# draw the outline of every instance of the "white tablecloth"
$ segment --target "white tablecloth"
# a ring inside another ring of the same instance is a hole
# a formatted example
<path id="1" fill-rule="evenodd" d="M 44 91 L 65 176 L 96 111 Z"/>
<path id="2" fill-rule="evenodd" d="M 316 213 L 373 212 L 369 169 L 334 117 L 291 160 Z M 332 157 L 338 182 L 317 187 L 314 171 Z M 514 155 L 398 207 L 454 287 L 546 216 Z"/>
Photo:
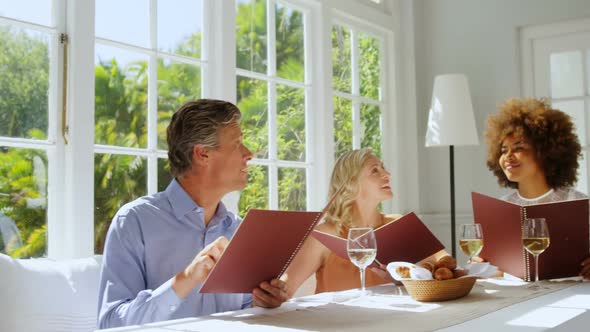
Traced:
<path id="1" fill-rule="evenodd" d="M 436 303 L 423 303 L 412 300 L 401 286 L 387 285 L 372 288 L 372 295 L 359 297 L 357 290 L 333 293 L 325 293 L 292 300 L 275 309 L 254 308 L 204 317 L 184 319 L 110 330 L 108 331 L 217 331 L 221 330 L 244 331 L 427 331 L 442 329 L 446 331 L 542 331 L 555 328 L 571 331 L 579 331 L 574 327 L 590 327 L 590 282 L 542 282 L 546 289 L 531 290 L 525 287 L 524 283 L 502 279 L 492 279 L 488 281 L 478 281 L 469 296 L 456 300 Z"/>

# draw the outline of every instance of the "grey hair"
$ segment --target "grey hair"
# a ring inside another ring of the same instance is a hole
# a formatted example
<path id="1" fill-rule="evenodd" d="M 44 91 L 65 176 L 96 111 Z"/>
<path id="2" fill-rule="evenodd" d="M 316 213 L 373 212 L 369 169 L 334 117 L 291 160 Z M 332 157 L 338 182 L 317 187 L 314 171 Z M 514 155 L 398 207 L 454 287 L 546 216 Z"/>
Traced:
<path id="1" fill-rule="evenodd" d="M 209 99 L 201 99 L 199 100 L 186 102 L 175 112 L 167 129 L 168 156 L 169 160 L 171 173 L 175 177 L 181 177 L 192 167 L 193 153 L 193 147 L 196 145 L 201 145 L 208 148 L 215 149 L 219 147 L 219 134 L 220 130 L 234 123 L 238 123 L 241 117 L 239 109 L 232 103 L 225 101 Z"/>

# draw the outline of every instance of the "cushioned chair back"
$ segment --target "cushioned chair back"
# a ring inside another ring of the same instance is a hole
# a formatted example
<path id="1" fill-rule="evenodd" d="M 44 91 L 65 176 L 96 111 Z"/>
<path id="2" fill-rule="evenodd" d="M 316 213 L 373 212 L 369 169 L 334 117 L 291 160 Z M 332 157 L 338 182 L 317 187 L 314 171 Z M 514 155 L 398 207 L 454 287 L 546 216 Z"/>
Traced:
<path id="1" fill-rule="evenodd" d="M 14 259 L 0 253 L 0 311 L 2 318 L 0 322 L 0 331 L 6 332 L 13 331 L 92 331 L 96 329 L 98 290 L 101 256 L 78 259 L 57 261 L 43 258 L 37 259 Z"/>

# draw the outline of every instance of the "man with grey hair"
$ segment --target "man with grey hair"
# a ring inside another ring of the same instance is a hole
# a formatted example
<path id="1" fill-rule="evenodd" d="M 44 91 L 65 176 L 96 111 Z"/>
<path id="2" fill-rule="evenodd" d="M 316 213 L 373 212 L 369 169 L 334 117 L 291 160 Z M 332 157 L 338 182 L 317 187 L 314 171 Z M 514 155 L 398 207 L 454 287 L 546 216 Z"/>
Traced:
<path id="1" fill-rule="evenodd" d="M 270 308 L 279 306 L 288 298 L 285 283 L 277 279 L 263 282 L 249 294 L 200 294 L 199 289 L 227 245 L 242 219 L 227 210 L 221 200 L 226 193 L 245 188 L 247 177 L 247 163 L 252 157 L 252 153 L 244 146 L 239 122 L 241 114 L 236 106 L 226 101 L 201 99 L 183 104 L 173 116 L 167 130 L 168 152 L 171 171 L 175 178 L 164 191 L 138 199 L 123 206 L 114 217 L 107 235 L 100 278 L 98 326 L 104 328 L 147 323 L 165 320 L 197 316 L 244 308 L 253 305 Z"/>

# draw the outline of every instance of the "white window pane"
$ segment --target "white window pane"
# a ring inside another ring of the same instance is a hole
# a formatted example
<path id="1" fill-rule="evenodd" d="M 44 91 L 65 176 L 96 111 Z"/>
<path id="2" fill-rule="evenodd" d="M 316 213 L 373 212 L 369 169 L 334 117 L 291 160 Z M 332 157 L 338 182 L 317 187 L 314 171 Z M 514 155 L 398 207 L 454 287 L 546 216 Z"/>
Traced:
<path id="1" fill-rule="evenodd" d="M 266 0 L 236 0 L 236 63 L 238 68 L 261 73 L 267 73 L 267 36 L 266 13 Z"/>
<path id="2" fill-rule="evenodd" d="M 201 99 L 201 68 L 197 66 L 164 59 L 158 59 L 158 129 L 158 148 L 164 150 L 168 149 L 166 138 L 166 131 L 172 116 L 179 106 L 190 100 Z"/>
<path id="3" fill-rule="evenodd" d="M 100 144 L 128 147 L 139 147 L 143 148 L 147 146 L 147 101 L 148 59 L 145 55 L 108 46 L 97 44 L 95 49 L 96 53 L 95 62 L 95 143 Z"/>
<path id="4" fill-rule="evenodd" d="M 45 151 L 40 150 L 0 147 L 0 252 L 11 256 L 24 258 L 45 256 L 47 245 L 46 241 L 47 225 L 47 157 Z"/>
<path id="5" fill-rule="evenodd" d="M 302 13 L 277 3 L 275 10 L 276 14 L 276 48 L 277 74 L 279 77 L 302 82 L 304 79 L 304 28 L 303 21 L 304 17 Z"/>
<path id="6" fill-rule="evenodd" d="M 158 33 L 158 49 L 167 52 L 175 53 L 197 58 L 201 58 L 202 24 L 202 0 L 159 0 L 157 13 L 158 21 L 157 27 Z"/>
<path id="7" fill-rule="evenodd" d="M 121 206 L 138 198 L 147 194 L 147 165 L 145 157 L 126 155 L 102 154 L 95 154 L 94 196 L 95 206 L 94 214 L 95 232 L 95 254 L 102 254 L 107 231 L 113 217 Z"/>
<path id="8" fill-rule="evenodd" d="M 360 135 L 361 139 L 361 148 L 370 147 L 374 151 L 377 156 L 381 157 L 381 139 L 382 135 L 381 124 L 381 113 L 378 105 L 361 104 L 360 117 L 361 122 L 360 125 L 361 131 Z"/>
<path id="9" fill-rule="evenodd" d="M 99 37 L 143 47 L 149 47 L 149 1 L 141 0 L 99 0 L 95 2 L 96 6 L 95 22 L 96 32 L 96 36 Z"/>
<path id="10" fill-rule="evenodd" d="M 0 136 L 41 139 L 46 139 L 48 135 L 48 109 L 49 71 L 50 61 L 49 57 L 51 36 L 49 34 L 21 28 L 0 26 Z"/>
<path id="11" fill-rule="evenodd" d="M 241 124 L 245 146 L 253 153 L 254 158 L 268 158 L 269 143 L 268 132 L 268 85 L 266 81 L 241 76 L 237 76 L 237 105 L 242 114 Z"/>
<path id="12" fill-rule="evenodd" d="M 277 137 L 278 159 L 283 160 L 302 161 L 306 161 L 305 151 L 306 145 L 305 136 L 305 93 L 303 89 L 290 87 L 285 85 L 277 84 L 277 121 L 278 133 Z"/>
<path id="13" fill-rule="evenodd" d="M 574 100 L 572 101 L 555 102 L 552 104 L 553 108 L 558 109 L 566 113 L 571 116 L 573 122 L 576 128 L 576 133 L 579 139 L 581 145 L 584 146 L 587 144 L 586 137 L 586 124 L 584 106 L 584 100 Z"/>
<path id="14" fill-rule="evenodd" d="M 238 215 L 245 216 L 248 210 L 252 208 L 265 209 L 269 209 L 269 171 L 268 166 L 248 164 L 248 181 L 246 186 L 240 193 L 239 204 L 239 211 Z"/>
<path id="15" fill-rule="evenodd" d="M 335 25 L 332 29 L 331 35 L 332 41 L 332 68 L 333 88 L 338 91 L 347 92 L 351 92 L 352 80 L 351 78 L 352 74 L 351 51 L 351 34 L 350 30 L 344 27 Z"/>
<path id="16" fill-rule="evenodd" d="M 352 108 L 352 103 L 349 99 L 338 97 L 333 97 L 334 117 L 334 133 L 335 155 L 336 160 L 339 156 L 353 148 L 352 135 L 353 137 Z"/>
<path id="17" fill-rule="evenodd" d="M 306 172 L 305 168 L 279 168 L 278 173 L 279 210 L 300 211 L 306 211 Z"/>
<path id="18" fill-rule="evenodd" d="M 376 100 L 379 100 L 381 91 L 380 80 L 380 44 L 379 40 L 370 36 L 361 33 L 359 36 L 359 48 L 360 55 L 359 59 L 360 85 L 360 95 Z"/>
<path id="19" fill-rule="evenodd" d="M 551 94 L 551 98 L 558 98 L 582 96 L 584 91 L 583 84 L 582 55 L 580 51 L 572 51 L 568 52 L 554 53 L 550 55 L 550 66 Z"/>
<path id="20" fill-rule="evenodd" d="M 0 0 L 0 16 L 2 16 L 17 19 L 23 21 L 35 23 L 47 26 L 54 26 L 51 13 L 52 13 L 52 7 L 54 4 L 52 0 Z"/>

